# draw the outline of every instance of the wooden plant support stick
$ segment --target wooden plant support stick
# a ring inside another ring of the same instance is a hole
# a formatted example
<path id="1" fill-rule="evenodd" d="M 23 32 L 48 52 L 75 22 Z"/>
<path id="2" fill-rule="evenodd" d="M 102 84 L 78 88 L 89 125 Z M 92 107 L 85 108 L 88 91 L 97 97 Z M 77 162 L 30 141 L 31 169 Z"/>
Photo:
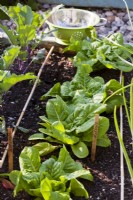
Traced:
<path id="1" fill-rule="evenodd" d="M 30 101 L 35 90 L 37 85 L 43 69 L 47 62 L 52 52 L 53 52 L 54 46 L 52 46 L 45 59 L 44 62 L 43 62 L 41 67 L 39 71 L 35 82 L 33 86 L 29 96 L 26 102 L 20 115 L 17 121 L 16 125 L 12 134 L 12 138 L 14 137 L 18 127 L 20 123 L 25 112 Z M 0 162 L 0 168 L 1 168 L 3 164 L 8 151 L 9 145 L 7 144 L 4 154 L 1 161 Z"/>
<path id="2" fill-rule="evenodd" d="M 97 138 L 98 134 L 99 122 L 99 114 L 95 114 L 95 118 L 93 132 L 92 144 L 91 153 L 91 161 L 94 162 L 95 160 L 96 150 Z"/>
<path id="3" fill-rule="evenodd" d="M 50 56 L 54 48 L 54 46 L 52 46 L 43 63 L 42 64 L 42 65 L 37 75 L 36 81 L 35 82 L 33 86 L 29 96 L 26 102 L 20 115 L 17 122 L 13 132 L 13 138 L 19 125 L 25 112 L 32 97 L 37 85 L 39 81 L 39 79 L 41 75 L 42 71 Z"/>
<path id="4" fill-rule="evenodd" d="M 8 169 L 10 173 L 13 169 L 13 137 L 12 132 L 13 134 L 12 128 L 8 128 L 7 130 L 8 138 Z"/>

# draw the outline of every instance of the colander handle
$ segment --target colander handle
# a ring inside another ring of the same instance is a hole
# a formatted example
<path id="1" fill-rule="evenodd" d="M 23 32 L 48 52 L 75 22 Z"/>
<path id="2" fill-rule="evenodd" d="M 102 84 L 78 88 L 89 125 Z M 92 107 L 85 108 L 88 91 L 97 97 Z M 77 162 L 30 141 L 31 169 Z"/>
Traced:
<path id="1" fill-rule="evenodd" d="M 105 18 L 100 18 L 100 20 L 99 24 L 95 25 L 95 27 L 103 26 L 107 23 L 107 19 Z"/>

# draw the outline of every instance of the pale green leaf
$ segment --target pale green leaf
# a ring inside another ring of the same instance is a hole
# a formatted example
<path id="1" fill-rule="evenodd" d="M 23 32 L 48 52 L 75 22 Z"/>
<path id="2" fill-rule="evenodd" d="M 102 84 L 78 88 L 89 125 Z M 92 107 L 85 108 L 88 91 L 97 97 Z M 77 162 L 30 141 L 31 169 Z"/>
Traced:
<path id="1" fill-rule="evenodd" d="M 22 151 L 19 157 L 20 168 L 23 174 L 27 173 L 28 172 L 37 172 L 39 170 L 40 164 L 40 158 L 38 150 L 34 147 L 25 147 Z"/>
<path id="2" fill-rule="evenodd" d="M 49 159 L 43 162 L 39 170 L 39 171 L 41 174 L 45 173 L 45 176 L 49 177 L 47 178 L 58 180 L 60 176 L 64 173 L 63 170 L 63 164 L 60 162 L 56 161 L 52 158 L 49 158 Z"/>
<path id="3" fill-rule="evenodd" d="M 55 97 L 56 95 L 60 95 L 60 83 L 56 83 L 48 92 L 41 97 L 41 100 L 43 100 L 48 97 L 51 96 L 51 97 Z"/>
<path id="4" fill-rule="evenodd" d="M 74 194 L 76 196 L 82 197 L 89 198 L 89 196 L 87 190 L 85 189 L 83 184 L 76 179 L 72 179 L 70 183 L 70 192 Z"/>
<path id="5" fill-rule="evenodd" d="M 0 89 L 2 89 L 2 91 L 7 91 L 14 85 L 19 82 L 23 81 L 24 80 L 35 79 L 36 77 L 36 76 L 30 73 L 28 73 L 26 74 L 19 75 L 13 74 L 8 75 L 10 76 L 4 77 L 4 78 L 2 82 L 0 84 Z"/>
<path id="6" fill-rule="evenodd" d="M 44 178 L 46 179 L 42 180 L 41 184 L 41 188 L 40 189 L 44 199 L 47 200 L 70 200 L 70 197 L 68 193 L 64 191 L 64 184 L 62 182 L 50 180 L 48 178 Z M 63 190 L 62 192 L 62 188 L 63 186 Z"/>
<path id="7" fill-rule="evenodd" d="M 43 156 L 48 154 L 54 151 L 60 147 L 59 145 L 57 146 L 52 145 L 49 143 L 45 142 L 41 142 L 34 145 L 34 147 L 38 149 L 40 156 Z"/>
<path id="8" fill-rule="evenodd" d="M 44 138 L 44 134 L 40 133 L 37 133 L 32 135 L 27 139 L 32 140 L 43 140 Z"/>
<path id="9" fill-rule="evenodd" d="M 91 174 L 89 170 L 81 169 L 82 170 L 75 171 L 71 173 L 69 173 L 65 175 L 62 176 L 64 177 L 68 180 L 73 180 L 71 179 L 80 178 L 78 177 L 82 178 L 83 176 L 86 177 L 87 180 L 91 180 L 92 182 L 93 179 Z"/>
<path id="10" fill-rule="evenodd" d="M 98 139 L 101 139 L 106 133 L 109 127 L 109 119 L 105 117 L 100 116 L 99 119 L 98 134 Z M 82 141 L 91 142 L 92 142 L 93 132 L 93 127 L 92 127 L 86 131 L 82 134 Z"/>
<path id="11" fill-rule="evenodd" d="M 88 148 L 85 143 L 80 141 L 80 142 L 77 143 L 73 145 L 71 145 L 71 148 L 74 154 L 79 158 L 84 158 L 88 156 L 89 152 Z"/>
<path id="12" fill-rule="evenodd" d="M 62 98 L 58 96 L 54 99 L 52 99 L 48 101 L 46 107 L 46 111 L 48 118 L 49 119 L 53 122 L 57 121 L 61 121 L 65 120 L 68 115 L 69 115 L 69 111 L 67 105 L 62 99 Z"/>
<path id="13" fill-rule="evenodd" d="M 60 150 L 58 161 L 63 163 L 63 169 L 65 173 L 71 173 L 78 170 L 82 169 L 82 165 L 79 163 L 74 161 L 71 157 L 65 146 Z"/>
<path id="14" fill-rule="evenodd" d="M 7 29 L 9 28 L 6 26 L 4 26 L 0 24 L 0 28 L 2 28 L 2 29 L 6 34 L 8 37 L 9 42 L 13 45 L 18 45 L 17 36 L 14 31 L 14 30 Z"/>
<path id="15" fill-rule="evenodd" d="M 97 146 L 106 147 L 107 147 L 111 146 L 111 142 L 107 135 L 104 135 L 103 137 L 97 140 Z"/>
<path id="16" fill-rule="evenodd" d="M 21 26 L 18 30 L 18 35 L 20 43 L 20 44 L 22 47 L 26 47 L 28 45 L 30 41 L 34 39 L 36 35 L 36 31 L 33 26 L 25 25 L 26 26 Z"/>
<path id="17" fill-rule="evenodd" d="M 2 67 L 0 64 L 0 68 L 5 70 L 9 68 L 11 64 L 13 64 L 14 61 L 17 57 L 20 51 L 20 47 L 18 46 L 11 46 L 7 48 L 6 48 L 1 58 L 3 61 L 3 63 L 0 63 L 4 65 Z"/>

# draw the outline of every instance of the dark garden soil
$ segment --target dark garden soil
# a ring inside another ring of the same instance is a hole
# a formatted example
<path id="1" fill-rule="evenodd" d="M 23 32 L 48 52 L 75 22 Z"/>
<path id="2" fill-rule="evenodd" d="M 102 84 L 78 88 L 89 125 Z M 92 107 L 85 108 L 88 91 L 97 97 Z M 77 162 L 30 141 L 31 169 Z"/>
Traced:
<path id="1" fill-rule="evenodd" d="M 21 151 L 26 145 L 32 145 L 28 141 L 28 137 L 32 134 L 37 132 L 39 127 L 39 116 L 46 114 L 45 113 L 45 109 L 46 101 L 41 102 L 39 98 L 45 93 L 57 82 L 63 83 L 64 81 L 71 80 L 77 70 L 72 66 L 72 65 L 67 55 L 57 54 L 59 53 L 53 53 L 50 59 L 45 67 L 41 76 L 41 81 L 38 86 L 32 98 L 25 114 L 21 122 L 20 126 L 29 129 L 29 133 L 22 133 L 19 129 L 14 138 L 14 169 L 19 169 L 18 158 Z M 89 168 L 92 173 L 94 177 L 94 182 L 90 183 L 87 181 L 83 181 L 84 184 L 89 193 L 91 200 L 120 200 L 120 149 L 113 121 L 113 114 L 109 115 L 105 115 L 110 118 L 110 127 L 108 131 L 108 135 L 111 141 L 112 145 L 107 148 L 103 148 L 97 147 L 96 160 L 93 164 L 90 160 L 90 157 L 80 160 L 84 166 Z M 0 115 L 4 115 L 6 121 L 7 127 L 13 127 L 17 120 L 27 99 L 32 87 L 33 82 L 25 81 L 17 84 L 13 87 L 3 97 L 3 104 L 0 110 Z M 28 200 L 35 199 L 22 192 L 17 197 L 13 198 L 12 190 L 4 188 L 0 182 L 0 200 Z M 128 152 L 133 164 L 133 155 L 131 158 L 131 135 L 128 126 L 126 117 L 124 115 L 124 141 L 126 145 Z M 131 183 L 128 171 L 125 164 L 125 200 L 133 200 L 133 188 L 131 187 Z M 105 82 L 113 78 L 119 80 L 119 71 L 111 70 L 106 69 L 91 75 L 93 76 L 100 75 L 105 79 Z M 129 84 L 131 79 L 133 76 L 133 72 L 125 73 L 125 85 Z M 28 71 L 33 71 L 36 75 L 40 67 L 40 64 L 30 67 Z M 3 166 L 0 170 L 0 172 L 8 172 L 7 157 Z M 19 72 L 17 65 L 12 67 L 12 71 L 18 74 L 23 72 L 24 68 Z M 73 197 L 74 200 L 83 200 L 83 198 L 79 198 Z"/>

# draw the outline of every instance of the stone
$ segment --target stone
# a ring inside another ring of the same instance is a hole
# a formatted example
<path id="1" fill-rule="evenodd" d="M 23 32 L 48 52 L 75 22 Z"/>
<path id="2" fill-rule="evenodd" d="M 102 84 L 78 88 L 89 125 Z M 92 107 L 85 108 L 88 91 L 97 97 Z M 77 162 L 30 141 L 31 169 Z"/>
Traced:
<path id="1" fill-rule="evenodd" d="M 127 34 L 125 38 L 127 42 L 131 42 L 133 39 L 133 38 L 129 33 L 128 36 Z"/>
<path id="2" fill-rule="evenodd" d="M 117 26 L 113 26 L 112 28 L 112 32 L 113 30 L 114 32 L 118 30 L 118 27 Z"/>
<path id="3" fill-rule="evenodd" d="M 133 17 L 133 11 L 130 11 L 130 15 L 132 19 Z"/>
<path id="4" fill-rule="evenodd" d="M 50 6 L 49 4 L 48 4 L 43 4 L 43 8 L 48 8 L 49 10 Z"/>
<path id="5" fill-rule="evenodd" d="M 126 15 L 122 18 L 127 21 L 129 20 L 128 14 L 124 14 Z"/>
<path id="6" fill-rule="evenodd" d="M 115 17 L 115 25 L 119 27 L 124 25 L 124 23 L 119 17 Z"/>
<path id="7" fill-rule="evenodd" d="M 127 26 L 127 30 L 132 31 L 133 31 L 133 28 L 131 26 Z"/>
<path id="8" fill-rule="evenodd" d="M 109 11 L 106 11 L 105 13 L 106 17 L 107 15 L 108 17 L 113 15 L 113 12 Z"/>
<path id="9" fill-rule="evenodd" d="M 113 15 L 111 16 L 107 16 L 107 21 L 110 23 L 114 21 L 115 21 L 115 16 Z"/>
<path id="10" fill-rule="evenodd" d="M 125 32 L 127 28 L 127 25 L 122 26 L 120 27 L 120 31 L 124 31 Z"/>
<path id="11" fill-rule="evenodd" d="M 118 14 L 117 12 L 117 16 L 120 18 L 124 17 L 125 15 L 125 13 L 123 12 L 119 12 Z"/>

